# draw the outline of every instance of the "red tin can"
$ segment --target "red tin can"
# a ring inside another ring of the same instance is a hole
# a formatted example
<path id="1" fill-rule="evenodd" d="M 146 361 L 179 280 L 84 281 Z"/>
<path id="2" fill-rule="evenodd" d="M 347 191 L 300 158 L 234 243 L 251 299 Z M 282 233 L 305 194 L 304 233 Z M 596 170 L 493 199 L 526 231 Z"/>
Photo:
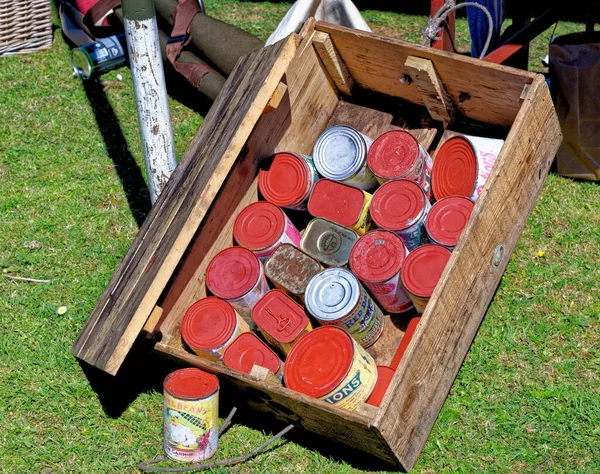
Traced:
<path id="1" fill-rule="evenodd" d="M 339 407 L 351 411 L 367 400 L 374 388 L 377 378 L 377 372 L 375 362 L 371 356 L 353 339 L 344 330 L 331 326 L 316 328 L 299 340 L 290 353 L 287 360 L 284 375 L 284 382 L 288 388 L 312 397 L 320 399 Z"/>
<path id="2" fill-rule="evenodd" d="M 363 234 L 369 230 L 372 224 L 369 214 L 369 205 L 372 199 L 372 195 L 356 187 L 350 186 L 326 179 L 321 179 L 316 184 L 308 203 L 308 210 L 310 214 L 316 217 L 321 217 L 353 229 L 359 234 Z"/>
<path id="3" fill-rule="evenodd" d="M 223 357 L 223 362 L 230 368 L 248 374 L 252 371 L 252 368 L 256 365 L 266 368 L 281 379 L 283 375 L 283 363 L 275 353 L 253 333 L 244 333 L 233 342 L 226 350 Z"/>
<path id="4" fill-rule="evenodd" d="M 401 275 L 402 281 L 418 313 L 423 313 L 428 302 L 435 288 L 451 255 L 449 250 L 442 246 L 433 244 L 428 244 L 422 246 L 410 253 L 406 259 L 402 268 Z"/>
<path id="5" fill-rule="evenodd" d="M 221 360 L 226 348 L 241 334 L 251 330 L 248 325 L 228 302 L 215 297 L 206 297 L 197 301 L 186 311 L 181 324 L 181 332 L 183 340 L 196 354 L 211 360 Z"/>
<path id="6" fill-rule="evenodd" d="M 377 366 L 377 381 L 372 393 L 366 403 L 373 406 L 379 407 L 383 398 L 392 379 L 395 372 L 395 370 L 390 367 L 384 366 Z"/>
<path id="7" fill-rule="evenodd" d="M 400 280 L 400 272 L 407 252 L 402 240 L 395 234 L 389 231 L 375 230 L 367 233 L 358 240 L 351 251 L 349 262 L 351 270 L 363 283 L 375 298 L 384 310 L 390 313 L 399 313 L 412 309 L 413 305 Z"/>
<path id="8" fill-rule="evenodd" d="M 313 276 L 322 270 L 321 264 L 317 261 L 292 245 L 285 244 L 278 247 L 265 264 L 265 274 L 276 287 L 297 298 L 303 300 L 305 291 L 309 281 Z"/>
<path id="9" fill-rule="evenodd" d="M 306 204 L 314 185 L 319 178 L 312 159 L 307 156 L 295 153 L 279 153 L 275 155 L 269 170 L 259 170 L 258 187 L 263 197 L 268 201 L 280 207 L 301 210 L 306 210 Z"/>
<path id="10" fill-rule="evenodd" d="M 255 305 L 252 311 L 252 317 L 257 326 L 266 340 L 273 346 L 280 350 L 283 354 L 287 356 L 291 350 L 293 345 L 305 334 L 313 328 L 303 308 L 288 296 L 282 290 L 271 290 Z"/>
<path id="11" fill-rule="evenodd" d="M 430 199 L 430 179 L 433 162 L 426 150 L 422 147 L 413 135 L 406 131 L 400 130 L 393 130 L 383 134 L 376 139 L 369 150 L 367 160 L 369 167 L 380 184 L 396 179 L 407 179 L 420 185 Z"/>
<path id="12" fill-rule="evenodd" d="M 406 330 L 400 342 L 400 344 L 390 364 L 390 366 L 393 370 L 397 369 L 409 343 L 412 338 L 418 324 L 421 318 L 419 317 L 413 317 L 407 326 Z"/>
<path id="13" fill-rule="evenodd" d="M 426 220 L 426 229 L 428 237 L 431 242 L 444 246 L 450 250 L 453 250 L 464 228 L 473 209 L 474 205 L 473 201 L 465 197 L 459 196 L 452 196 L 442 199 L 434 204 L 428 214 Z"/>
<path id="14" fill-rule="evenodd" d="M 300 247 L 301 235 L 282 209 L 269 202 L 259 201 L 246 206 L 238 215 L 235 220 L 233 230 L 233 236 L 237 244 L 250 250 L 264 263 L 279 245 L 287 243 Z"/>
<path id="15" fill-rule="evenodd" d="M 254 329 L 254 324 L 251 318 L 251 309 L 268 290 L 268 286 L 262 265 L 258 258 L 248 249 L 241 247 L 231 247 L 223 250 L 212 259 L 206 271 L 206 286 L 212 294 L 229 302 L 243 318 L 250 327 Z"/>
<path id="16" fill-rule="evenodd" d="M 412 181 L 405 179 L 400 179 L 387 182 L 378 189 L 374 194 L 370 210 L 372 219 L 379 228 L 394 232 L 402 239 L 409 252 L 421 245 L 423 241 L 424 225 L 425 217 L 431 206 L 422 188 Z"/>

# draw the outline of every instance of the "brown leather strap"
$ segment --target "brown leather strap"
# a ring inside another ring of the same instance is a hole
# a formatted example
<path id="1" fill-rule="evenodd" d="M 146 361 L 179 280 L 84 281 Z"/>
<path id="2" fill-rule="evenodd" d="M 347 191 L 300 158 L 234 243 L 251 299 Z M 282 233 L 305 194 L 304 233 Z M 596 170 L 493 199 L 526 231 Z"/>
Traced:
<path id="1" fill-rule="evenodd" d="M 120 6 L 122 0 L 98 0 L 98 2 L 91 7 L 86 13 L 83 20 L 85 25 L 89 28 L 94 28 L 108 13 L 110 11 Z"/>
<path id="2" fill-rule="evenodd" d="M 166 49 L 168 61 L 172 64 L 176 71 L 183 75 L 193 86 L 197 88 L 204 76 L 214 70 L 205 64 L 195 64 L 176 61 L 180 55 L 182 50 L 191 40 L 189 33 L 191 23 L 197 13 L 202 13 L 197 0 L 179 0 L 173 15 L 173 28 Z"/>

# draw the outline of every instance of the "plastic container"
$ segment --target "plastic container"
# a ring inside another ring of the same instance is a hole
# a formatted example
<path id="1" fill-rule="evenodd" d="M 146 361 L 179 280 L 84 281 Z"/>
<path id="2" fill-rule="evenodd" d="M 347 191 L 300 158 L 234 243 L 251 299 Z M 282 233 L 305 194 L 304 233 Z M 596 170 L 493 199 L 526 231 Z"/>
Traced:
<path id="1" fill-rule="evenodd" d="M 238 215 L 235 220 L 233 230 L 233 237 L 237 244 L 250 250 L 264 263 L 279 245 L 287 243 L 300 247 L 301 235 L 282 209 L 269 202 L 259 201 L 246 206 Z"/>
<path id="2" fill-rule="evenodd" d="M 314 276 L 310 281 L 306 289 L 305 300 L 306 309 L 320 324 L 336 326 L 343 329 L 363 347 L 368 347 L 374 344 L 381 335 L 384 325 L 383 313 L 368 294 L 353 273 L 348 270 L 339 268 L 328 268 Z"/>
<path id="3" fill-rule="evenodd" d="M 401 239 L 395 234 L 389 231 L 375 230 L 369 232 L 360 238 L 353 248 L 350 257 L 350 267 L 352 271 L 361 281 L 375 298 L 382 308 L 389 313 L 399 313 L 407 311 L 413 308 L 413 304 L 401 283 L 400 276 L 402 265 L 407 253 L 406 248 Z"/>
<path id="4" fill-rule="evenodd" d="M 216 376 L 196 368 L 187 368 L 172 372 L 165 378 L 163 386 L 164 414 L 163 418 L 164 430 L 164 450 L 168 457 L 177 461 L 198 462 L 210 458 L 218 448 L 218 412 L 219 382 Z"/>
<path id="5" fill-rule="evenodd" d="M 260 330 L 267 342 L 287 356 L 291 350 L 293 345 L 305 334 L 313 328 L 310 321 L 306 315 L 304 309 L 281 290 L 271 290 L 255 305 L 252 311 L 252 317 L 256 325 Z"/>
<path id="6" fill-rule="evenodd" d="M 474 203 L 469 199 L 461 196 L 451 196 L 437 201 L 432 207 L 427 216 L 425 225 L 428 237 L 430 242 L 444 246 L 452 251 L 454 248 L 463 230 L 474 207 Z"/>
<path id="7" fill-rule="evenodd" d="M 242 247 L 231 247 L 221 251 L 211 260 L 206 272 L 206 286 L 212 294 L 230 303 L 251 328 L 255 328 L 251 316 L 251 309 L 269 289 L 261 261 L 249 250 Z"/>
<path id="8" fill-rule="evenodd" d="M 316 169 L 322 177 L 337 181 L 366 190 L 374 189 L 377 185 L 377 181 L 367 165 L 367 152 L 373 140 L 351 127 L 344 125 L 336 125 L 325 130 L 316 141 L 313 151 L 313 158 Z"/>
<path id="9" fill-rule="evenodd" d="M 264 343 L 253 333 L 244 333 L 233 342 L 226 350 L 223 357 L 223 362 L 230 368 L 249 375 L 255 365 L 265 367 L 281 380 L 283 373 L 283 363 L 279 358 L 275 352 Z"/>
<path id="10" fill-rule="evenodd" d="M 268 201 L 280 207 L 299 210 L 306 210 L 307 201 L 314 186 L 319 177 L 311 157 L 295 153 L 278 153 L 274 157 L 269 169 L 259 171 L 258 187 L 263 197 Z"/>
<path id="11" fill-rule="evenodd" d="M 395 372 L 395 370 L 390 367 L 384 366 L 377 366 L 377 381 L 372 393 L 366 402 L 368 404 L 374 406 L 379 407 L 383 398 L 392 379 Z"/>
<path id="12" fill-rule="evenodd" d="M 443 246 L 432 244 L 426 244 L 410 253 L 405 260 L 401 273 L 402 281 L 418 313 L 423 313 L 428 302 L 451 255 L 450 251 Z"/>
<path id="13" fill-rule="evenodd" d="M 336 406 L 350 411 L 354 410 L 362 403 L 366 401 L 373 390 L 377 379 L 377 372 L 375 362 L 372 357 L 345 332 L 337 327 L 320 327 L 301 338 L 291 351 L 287 360 L 284 375 L 285 385 L 290 389 L 323 400 Z"/>
<path id="14" fill-rule="evenodd" d="M 225 350 L 241 333 L 250 331 L 250 327 L 228 302 L 215 297 L 207 297 L 197 301 L 186 311 L 181 324 L 181 332 L 183 340 L 197 355 L 212 360 L 221 360 Z"/>
<path id="15" fill-rule="evenodd" d="M 308 210 L 311 215 L 330 220 L 343 226 L 351 228 L 361 235 L 367 232 L 371 227 L 372 223 L 369 211 L 369 207 L 372 197 L 372 195 L 358 188 L 339 183 L 326 179 L 321 179 L 316 184 L 308 203 Z"/>
<path id="16" fill-rule="evenodd" d="M 310 221 L 303 234 L 300 247 L 303 251 L 317 260 L 325 266 L 343 267 L 347 265 L 351 250 L 358 239 L 358 234 L 351 229 L 340 225 L 326 219 L 316 218 Z"/>
<path id="17" fill-rule="evenodd" d="M 265 264 L 265 272 L 270 281 L 278 288 L 284 291 L 290 295 L 302 301 L 309 281 L 312 277 L 322 270 L 322 266 L 314 259 L 290 244 L 285 244 L 278 247 Z"/>
<path id="18" fill-rule="evenodd" d="M 373 196 L 370 212 L 371 216 L 377 227 L 394 232 L 402 239 L 409 252 L 420 246 L 424 239 L 424 224 L 427 213 L 431 207 L 423 189 L 417 184 L 407 179 L 390 181 L 380 187 Z"/>

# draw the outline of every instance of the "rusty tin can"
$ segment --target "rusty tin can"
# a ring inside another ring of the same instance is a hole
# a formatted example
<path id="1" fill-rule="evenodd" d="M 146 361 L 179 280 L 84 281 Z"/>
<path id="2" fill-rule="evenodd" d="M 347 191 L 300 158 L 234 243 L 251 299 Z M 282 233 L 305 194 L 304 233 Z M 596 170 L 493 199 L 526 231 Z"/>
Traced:
<path id="1" fill-rule="evenodd" d="M 270 281 L 278 288 L 284 291 L 290 295 L 302 301 L 309 280 L 322 269 L 321 264 L 314 259 L 292 245 L 285 244 L 278 247 L 265 264 L 265 272 Z"/>
<path id="2" fill-rule="evenodd" d="M 303 234 L 300 247 L 303 251 L 317 260 L 326 266 L 343 267 L 347 265 L 351 249 L 358 239 L 358 234 L 350 228 L 342 226 L 326 219 L 316 218 L 310 221 Z"/>

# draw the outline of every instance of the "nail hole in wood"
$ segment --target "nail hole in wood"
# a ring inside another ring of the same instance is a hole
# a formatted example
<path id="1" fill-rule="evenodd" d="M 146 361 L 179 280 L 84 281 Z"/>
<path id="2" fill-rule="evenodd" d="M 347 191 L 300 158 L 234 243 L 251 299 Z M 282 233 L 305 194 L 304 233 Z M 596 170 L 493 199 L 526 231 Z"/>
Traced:
<path id="1" fill-rule="evenodd" d="M 469 94 L 465 92 L 461 92 L 459 96 L 459 103 L 461 104 L 466 101 L 467 101 L 471 98 L 470 94 Z"/>
<path id="2" fill-rule="evenodd" d="M 412 84 L 413 80 L 410 75 L 406 74 L 400 77 L 400 82 L 403 84 L 408 85 Z"/>
<path id="3" fill-rule="evenodd" d="M 502 261 L 504 253 L 504 249 L 503 245 L 499 245 L 494 249 L 493 262 L 494 266 L 499 266 Z"/>

